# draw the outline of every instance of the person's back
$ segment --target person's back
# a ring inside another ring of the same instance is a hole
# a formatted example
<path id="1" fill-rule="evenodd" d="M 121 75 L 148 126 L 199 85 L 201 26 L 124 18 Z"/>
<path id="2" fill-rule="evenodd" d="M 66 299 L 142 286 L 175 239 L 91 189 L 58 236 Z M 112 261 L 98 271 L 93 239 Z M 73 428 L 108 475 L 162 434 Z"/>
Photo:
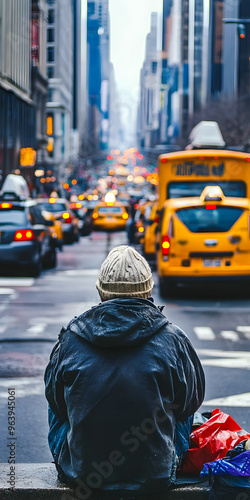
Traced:
<path id="1" fill-rule="evenodd" d="M 70 322 L 66 330 L 62 330 L 58 344 L 54 350 L 45 374 L 46 396 L 50 405 L 50 427 L 49 442 L 61 479 L 72 484 L 80 484 L 88 499 L 95 489 L 127 491 L 145 495 L 165 491 L 174 481 L 178 458 L 176 452 L 176 422 L 182 422 L 191 428 L 192 415 L 199 408 L 204 396 L 204 375 L 198 358 L 188 338 L 178 327 L 171 325 L 150 297 L 153 286 L 151 271 L 145 260 L 132 248 L 123 246 L 114 249 L 103 263 L 97 285 L 102 303 Z M 181 450 L 184 454 L 188 447 L 187 439 Z"/>

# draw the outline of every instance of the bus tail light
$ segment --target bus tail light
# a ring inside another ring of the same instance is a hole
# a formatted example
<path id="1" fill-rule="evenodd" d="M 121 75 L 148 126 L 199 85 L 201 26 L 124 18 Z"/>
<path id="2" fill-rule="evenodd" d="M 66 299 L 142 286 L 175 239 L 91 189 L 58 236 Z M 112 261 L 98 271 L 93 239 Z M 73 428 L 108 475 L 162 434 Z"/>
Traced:
<path id="1" fill-rule="evenodd" d="M 164 236 L 163 237 L 161 246 L 162 250 L 162 254 L 163 256 L 167 256 L 169 255 L 170 247 L 170 239 L 168 235 L 166 235 Z"/>
<path id="2" fill-rule="evenodd" d="M 14 237 L 14 241 L 31 241 L 35 239 L 35 238 L 34 234 L 32 230 L 17 230 Z"/>

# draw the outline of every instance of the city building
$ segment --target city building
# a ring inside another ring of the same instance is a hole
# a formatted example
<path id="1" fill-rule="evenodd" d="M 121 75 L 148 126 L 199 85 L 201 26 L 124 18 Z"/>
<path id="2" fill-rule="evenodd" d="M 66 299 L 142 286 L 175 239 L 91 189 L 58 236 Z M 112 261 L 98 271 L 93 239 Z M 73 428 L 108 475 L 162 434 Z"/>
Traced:
<path id="1" fill-rule="evenodd" d="M 144 147 L 151 147 L 159 143 L 160 137 L 160 124 L 159 120 L 160 108 L 161 69 L 161 56 L 160 47 L 158 46 L 159 24 L 159 17 L 157 13 L 151 13 L 151 28 L 146 38 L 145 55 L 143 66 L 140 72 L 140 92 L 137 119 L 137 138 L 139 146 Z"/>
<path id="2" fill-rule="evenodd" d="M 110 98 L 110 29 L 109 4 L 109 0 L 97 0 L 88 2 L 87 35 L 88 49 L 88 84 L 89 106 L 89 139 L 91 146 L 93 156 L 101 149 L 107 149 L 109 144 L 110 122 L 109 118 Z"/>
<path id="3" fill-rule="evenodd" d="M 34 188 L 39 192 L 41 189 L 40 178 L 42 178 L 45 172 L 45 168 L 48 156 L 47 147 L 46 120 L 46 105 L 48 94 L 48 82 L 46 72 L 46 47 L 47 25 L 47 4 L 46 0 L 32 0 L 31 38 L 31 95 L 36 111 L 36 162 L 33 182 L 34 184 Z"/>
<path id="4" fill-rule="evenodd" d="M 31 183 L 33 179 L 33 169 L 35 161 L 36 133 L 36 110 L 31 98 L 31 39 L 30 35 L 31 17 L 31 0 L 1 0 L 0 5 L 0 186 L 8 173 L 17 171 L 25 174 L 26 178 Z M 20 151 L 22 156 L 20 159 Z"/>
<path id="5" fill-rule="evenodd" d="M 73 121 L 73 116 L 75 126 L 77 122 L 77 117 L 73 112 L 73 108 L 74 62 L 77 66 L 77 62 L 74 59 L 74 41 L 73 37 L 74 21 L 74 9 L 78 4 L 70 0 L 47 0 L 47 55 L 46 59 L 48 83 L 48 101 L 46 105 L 47 113 L 47 124 L 48 146 L 49 159 L 47 165 L 47 172 L 49 177 L 56 178 L 56 185 L 62 183 L 65 175 L 65 169 L 69 167 L 71 155 L 71 145 Z M 74 96 L 77 101 L 77 94 Z"/>

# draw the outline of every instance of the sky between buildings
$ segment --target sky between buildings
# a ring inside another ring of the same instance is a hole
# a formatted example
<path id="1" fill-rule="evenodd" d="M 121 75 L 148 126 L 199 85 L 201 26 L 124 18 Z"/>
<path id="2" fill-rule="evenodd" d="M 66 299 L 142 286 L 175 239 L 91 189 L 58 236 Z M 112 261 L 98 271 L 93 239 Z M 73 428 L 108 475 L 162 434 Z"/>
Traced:
<path id="1" fill-rule="evenodd" d="M 146 36 L 150 31 L 150 22 L 151 12 L 162 12 L 163 0 L 109 0 L 110 18 L 111 27 L 110 34 L 110 40 L 111 60 L 114 65 L 115 75 L 119 94 L 121 101 L 121 108 L 123 108 L 123 117 L 126 121 L 126 114 L 129 113 L 128 106 L 130 106 L 134 114 L 139 92 L 139 82 L 140 72 L 145 56 L 145 44 Z"/>

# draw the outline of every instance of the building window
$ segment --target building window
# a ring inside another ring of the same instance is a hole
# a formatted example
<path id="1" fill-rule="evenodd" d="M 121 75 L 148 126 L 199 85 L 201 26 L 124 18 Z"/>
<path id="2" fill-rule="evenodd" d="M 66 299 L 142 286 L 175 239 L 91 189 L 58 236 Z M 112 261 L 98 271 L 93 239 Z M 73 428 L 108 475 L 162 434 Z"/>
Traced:
<path id="1" fill-rule="evenodd" d="M 152 73 L 155 74 L 157 73 L 157 62 L 156 61 L 152 61 Z"/>
<path id="2" fill-rule="evenodd" d="M 55 10 L 53 9 L 48 9 L 48 24 L 53 24 L 55 21 Z"/>
<path id="3" fill-rule="evenodd" d="M 52 102 L 53 100 L 53 89 L 49 88 L 48 93 L 48 98 L 49 102 Z"/>
<path id="4" fill-rule="evenodd" d="M 47 4 L 52 5 L 54 5 L 55 1 L 56 0 L 47 0 Z"/>
<path id="5" fill-rule="evenodd" d="M 47 61 L 50 62 L 54 62 L 55 58 L 54 49 L 54 47 L 47 47 Z"/>
<path id="6" fill-rule="evenodd" d="M 55 38 L 54 33 L 54 28 L 50 28 L 48 29 L 47 30 L 47 42 L 54 42 Z"/>
<path id="7" fill-rule="evenodd" d="M 48 78 L 53 78 L 54 76 L 54 68 L 53 66 L 49 66 L 47 69 L 47 74 Z"/>
<path id="8" fill-rule="evenodd" d="M 88 16 L 96 14 L 95 13 L 95 2 L 88 2 Z"/>

